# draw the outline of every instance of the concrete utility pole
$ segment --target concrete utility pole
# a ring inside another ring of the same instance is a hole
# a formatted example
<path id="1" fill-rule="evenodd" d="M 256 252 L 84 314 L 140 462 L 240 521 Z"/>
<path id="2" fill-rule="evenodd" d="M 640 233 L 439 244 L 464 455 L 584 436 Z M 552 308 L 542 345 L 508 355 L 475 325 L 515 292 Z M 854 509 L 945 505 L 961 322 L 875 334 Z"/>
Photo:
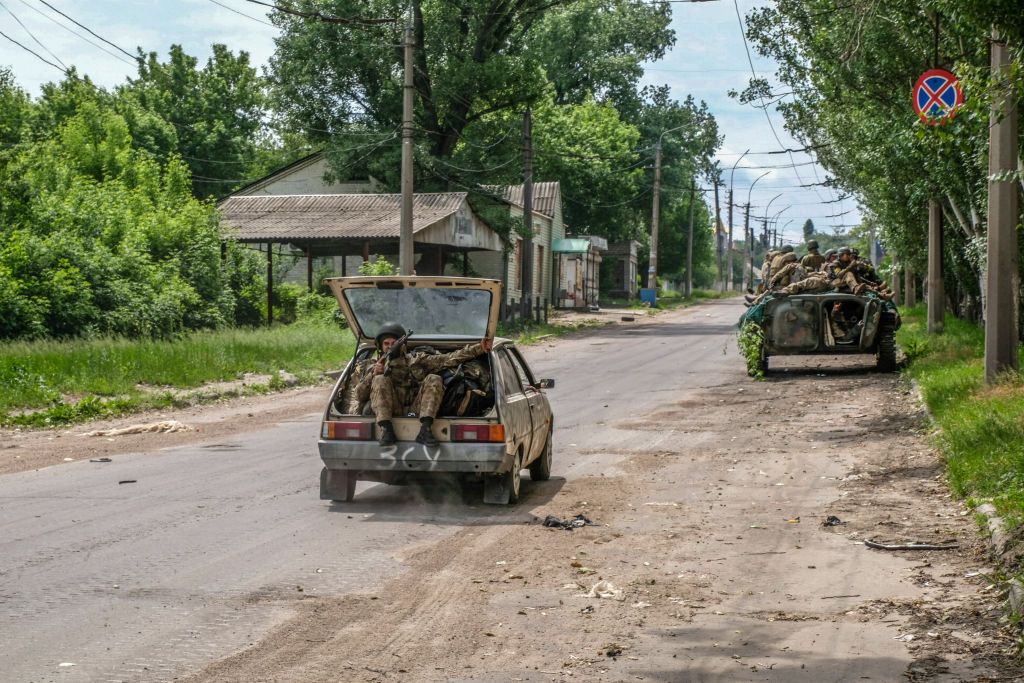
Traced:
<path id="1" fill-rule="evenodd" d="M 751 230 L 749 221 L 750 213 L 750 203 L 745 204 L 744 228 L 744 232 L 748 254 L 749 264 L 747 283 L 747 288 L 752 290 L 753 286 L 754 251 L 753 242 L 753 235 Z"/>
<path id="2" fill-rule="evenodd" d="M 523 218 L 524 232 L 522 252 L 522 297 L 521 301 L 524 318 L 530 316 L 533 290 L 533 211 L 532 207 L 533 187 L 533 156 L 532 133 L 532 112 L 528 106 L 524 114 L 523 126 L 524 150 Z"/>
<path id="3" fill-rule="evenodd" d="M 728 234 L 726 262 L 726 279 L 727 287 L 730 291 L 734 289 L 733 274 L 733 251 L 734 247 L 733 232 L 733 191 L 730 187 L 728 198 Z"/>
<path id="4" fill-rule="evenodd" d="M 404 69 L 401 168 L 401 200 L 399 262 L 399 271 L 402 276 L 414 275 L 413 198 L 413 143 L 413 100 L 414 90 L 413 57 L 413 29 L 411 25 L 406 26 L 403 37 Z"/>
<path id="5" fill-rule="evenodd" d="M 655 164 L 654 193 L 652 205 L 652 220 L 650 253 L 647 285 L 648 289 L 656 289 L 657 258 L 660 204 L 661 172 L 661 137 L 656 145 Z"/>
<path id="6" fill-rule="evenodd" d="M 930 197 L 928 206 L 929 210 L 928 267 L 927 281 L 928 285 L 927 298 L 927 332 L 935 334 L 943 333 L 944 328 L 944 287 L 942 273 L 942 214 L 940 205 L 938 200 Z"/>
<path id="7" fill-rule="evenodd" d="M 720 182 L 716 172 L 715 185 L 715 225 L 714 232 L 716 240 L 717 266 L 719 286 L 719 292 L 725 291 L 724 265 L 723 252 L 723 235 L 721 229 L 721 222 L 719 196 L 719 188 Z"/>
<path id="8" fill-rule="evenodd" d="M 987 312 L 985 324 L 985 377 L 990 385 L 1004 372 L 1019 370 L 1017 316 L 1017 297 L 1019 289 L 1017 225 L 1019 206 L 1016 184 L 1011 174 L 1016 170 L 1018 155 L 1018 116 L 1016 95 L 1009 84 L 1010 58 L 1006 40 L 993 28 L 991 44 L 991 72 L 993 80 L 998 80 L 1002 92 L 992 100 L 990 115 L 987 269 Z"/>
<path id="9" fill-rule="evenodd" d="M 691 177 L 688 232 L 686 262 L 685 296 L 690 296 L 692 292 L 693 241 L 694 229 L 695 179 Z"/>
<path id="10" fill-rule="evenodd" d="M 916 278 L 913 271 L 910 267 L 906 266 L 904 268 L 904 285 L 905 295 L 904 293 L 905 306 L 910 307 L 916 306 Z"/>

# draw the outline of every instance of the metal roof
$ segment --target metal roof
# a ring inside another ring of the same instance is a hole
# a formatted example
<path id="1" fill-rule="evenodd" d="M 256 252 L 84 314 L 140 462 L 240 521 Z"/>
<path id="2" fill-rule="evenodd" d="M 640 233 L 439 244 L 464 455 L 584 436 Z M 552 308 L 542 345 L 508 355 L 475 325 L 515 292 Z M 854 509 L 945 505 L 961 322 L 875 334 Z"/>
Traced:
<path id="1" fill-rule="evenodd" d="M 398 238 L 400 231 L 401 194 L 335 194 L 331 195 L 274 195 L 232 196 L 221 201 L 218 206 L 224 225 L 233 231 L 237 240 L 250 242 L 284 242 L 297 240 Z M 413 196 L 413 232 L 419 232 L 445 219 L 467 204 L 467 192 L 453 193 L 420 193 Z"/>
<path id="2" fill-rule="evenodd" d="M 552 245 L 552 252 L 557 253 L 588 253 L 592 245 L 589 239 L 583 238 L 566 238 L 555 240 Z"/>
<path id="3" fill-rule="evenodd" d="M 559 199 L 560 185 L 558 181 L 547 181 L 545 182 L 534 182 L 533 187 L 533 211 L 554 219 Z M 483 187 L 498 194 L 507 201 L 522 208 L 523 198 L 523 185 L 491 185 Z"/>

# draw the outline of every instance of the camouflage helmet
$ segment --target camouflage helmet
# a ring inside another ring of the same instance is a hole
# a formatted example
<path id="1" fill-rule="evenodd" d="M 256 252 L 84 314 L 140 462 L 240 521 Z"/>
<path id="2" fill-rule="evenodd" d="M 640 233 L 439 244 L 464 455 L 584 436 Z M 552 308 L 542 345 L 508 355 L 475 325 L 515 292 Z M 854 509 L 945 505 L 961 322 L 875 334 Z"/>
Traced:
<path id="1" fill-rule="evenodd" d="M 841 247 L 836 252 L 838 256 L 847 255 L 853 255 L 853 250 L 848 247 Z"/>
<path id="2" fill-rule="evenodd" d="M 859 250 L 856 248 L 851 248 L 850 251 L 851 253 L 855 258 L 859 256 Z"/>
<path id="3" fill-rule="evenodd" d="M 826 259 L 834 255 L 836 255 L 836 249 L 829 249 L 823 254 Z"/>
<path id="4" fill-rule="evenodd" d="M 780 252 L 784 254 L 789 253 L 794 251 L 794 249 L 792 245 L 788 244 L 781 247 Z"/>
<path id="5" fill-rule="evenodd" d="M 375 337 L 376 349 L 381 350 L 383 340 L 389 337 L 399 339 L 406 334 L 405 330 L 400 324 L 393 322 L 385 322 L 379 329 Z"/>
<path id="6" fill-rule="evenodd" d="M 807 241 L 806 246 L 808 250 L 814 249 L 815 250 L 819 249 L 819 244 L 817 240 L 811 240 Z"/>

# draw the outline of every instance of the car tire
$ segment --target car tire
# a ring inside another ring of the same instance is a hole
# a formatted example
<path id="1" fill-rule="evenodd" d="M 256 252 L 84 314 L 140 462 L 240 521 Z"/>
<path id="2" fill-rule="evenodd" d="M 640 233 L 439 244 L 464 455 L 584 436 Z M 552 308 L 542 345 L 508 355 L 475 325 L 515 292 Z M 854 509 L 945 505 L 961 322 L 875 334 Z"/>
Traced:
<path id="1" fill-rule="evenodd" d="M 895 331 L 889 327 L 885 327 L 880 332 L 880 337 L 877 354 L 877 370 L 881 372 L 894 372 L 896 369 L 896 354 Z"/>
<path id="2" fill-rule="evenodd" d="M 335 502 L 349 502 L 353 500 L 358 479 L 355 471 L 347 470 L 331 470 L 325 467 L 321 469 L 320 482 L 320 499 Z"/>
<path id="3" fill-rule="evenodd" d="M 529 465 L 530 479 L 533 481 L 546 481 L 550 479 L 552 462 L 552 431 L 549 429 L 545 445 L 541 454 Z"/>
<path id="4" fill-rule="evenodd" d="M 509 470 L 503 473 L 486 477 L 484 483 L 484 502 L 488 504 L 509 505 L 518 502 L 520 494 L 522 465 L 522 451 L 517 451 L 513 457 L 513 461 Z"/>

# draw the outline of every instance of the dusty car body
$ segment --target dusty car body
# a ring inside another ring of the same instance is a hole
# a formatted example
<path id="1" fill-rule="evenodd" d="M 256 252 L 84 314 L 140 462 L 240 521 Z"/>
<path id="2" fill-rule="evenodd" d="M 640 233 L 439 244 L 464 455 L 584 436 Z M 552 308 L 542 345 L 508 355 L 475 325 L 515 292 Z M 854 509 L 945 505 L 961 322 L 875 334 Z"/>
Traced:
<path id="1" fill-rule="evenodd" d="M 752 374 L 758 370 L 767 371 L 770 356 L 803 355 L 872 354 L 876 356 L 876 366 L 881 371 L 890 372 L 896 369 L 895 332 L 901 324 L 898 312 L 892 304 L 879 298 L 828 292 L 817 294 L 801 294 L 773 297 L 766 301 L 755 322 L 760 325 L 763 335 L 759 367 L 749 368 Z"/>
<path id="2" fill-rule="evenodd" d="M 446 473 L 484 481 L 484 502 L 502 504 L 515 502 L 519 497 L 521 470 L 528 468 L 532 480 L 545 480 L 551 475 L 553 415 L 544 389 L 554 385 L 553 380 L 537 380 L 515 345 L 509 339 L 495 338 L 492 350 L 473 361 L 477 371 L 489 377 L 492 398 L 483 400 L 470 414 L 437 414 L 433 431 L 441 444 L 432 448 L 414 441 L 420 425 L 417 416 L 395 417 L 392 421 L 398 440 L 396 446 L 384 447 L 378 445 L 375 420 L 367 405 L 359 405 L 354 396 L 353 372 L 357 363 L 375 353 L 374 337 L 383 323 L 394 320 L 412 332 L 406 348 L 413 353 L 446 353 L 495 335 L 502 284 L 496 280 L 431 277 L 352 277 L 326 279 L 357 340 L 357 350 L 337 381 L 323 416 L 318 446 L 323 465 L 320 482 L 320 499 L 351 501 L 359 479 L 395 484 Z"/>

